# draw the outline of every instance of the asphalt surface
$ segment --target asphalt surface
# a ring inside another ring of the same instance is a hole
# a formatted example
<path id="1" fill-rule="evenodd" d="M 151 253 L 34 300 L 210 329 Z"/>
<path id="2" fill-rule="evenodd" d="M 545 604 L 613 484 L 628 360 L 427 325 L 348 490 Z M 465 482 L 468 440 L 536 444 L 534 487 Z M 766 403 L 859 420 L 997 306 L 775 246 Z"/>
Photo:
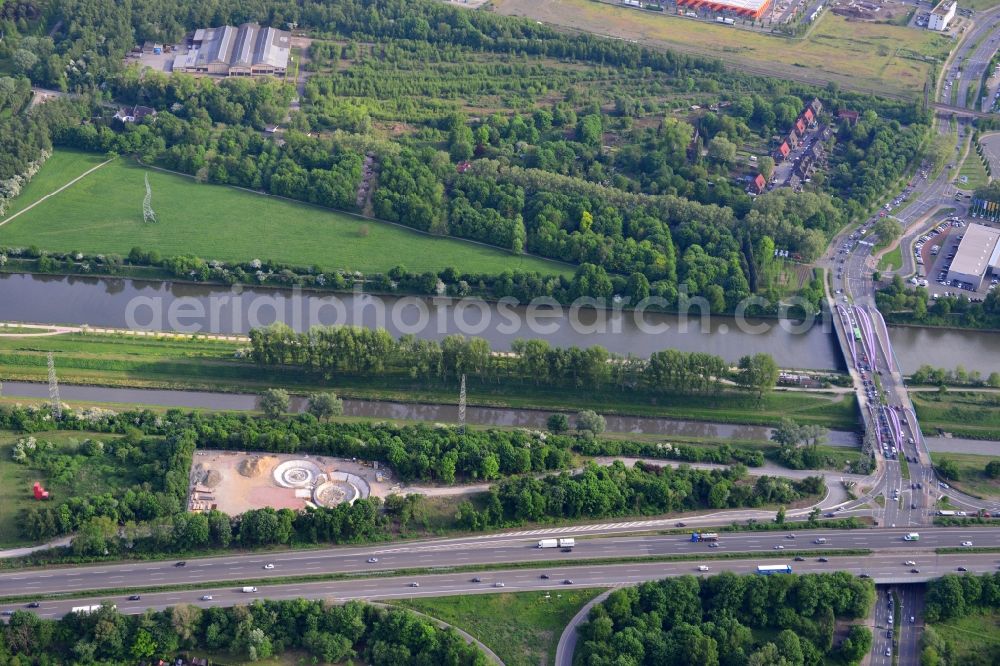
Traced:
<path id="1" fill-rule="evenodd" d="M 952 65 L 947 72 L 947 79 L 951 80 L 953 87 L 957 86 L 956 105 L 966 107 L 967 96 L 970 88 L 978 89 L 990 60 L 1000 45 L 1000 33 L 997 29 L 997 23 L 1000 18 L 1000 7 L 988 11 L 980 12 L 975 16 L 975 26 L 967 33 L 952 59 Z M 980 109 L 980 92 L 976 92 L 969 109 Z M 961 68 L 961 78 L 955 78 L 955 73 Z"/>
<path id="2" fill-rule="evenodd" d="M 504 592 L 538 591 L 553 594 L 570 587 L 611 587 L 632 585 L 669 576 L 703 573 L 697 570 L 698 562 L 634 563 L 598 566 L 555 566 L 518 570 L 497 570 L 472 573 L 447 573 L 405 577 L 389 576 L 357 580 L 259 586 L 256 593 L 243 593 L 240 588 L 230 585 L 213 585 L 193 590 L 143 594 L 139 601 L 130 601 L 123 595 L 98 596 L 64 600 L 41 601 L 35 612 L 43 618 L 59 618 L 76 607 L 108 601 L 115 604 L 120 612 L 136 614 L 149 609 L 159 610 L 180 604 L 190 604 L 203 607 L 245 604 L 258 599 L 277 600 L 299 598 L 327 599 L 332 601 L 389 599 Z M 840 570 L 871 576 L 875 582 L 918 583 L 952 572 L 959 566 L 964 566 L 974 573 L 996 571 L 1000 558 L 998 554 L 914 555 L 898 553 L 857 558 L 832 558 L 828 564 L 811 558 L 804 562 L 787 561 L 795 573 L 813 573 Z M 759 563 L 778 564 L 779 560 L 747 560 L 706 561 L 710 575 L 725 571 L 741 574 L 754 573 Z M 918 558 L 919 574 L 908 573 L 910 568 L 902 563 L 906 557 Z M 25 604 L 0 606 L 4 611 L 25 608 Z"/>
<path id="3" fill-rule="evenodd" d="M 540 536 L 522 537 L 498 535 L 494 537 L 438 540 L 362 548 L 341 548 L 268 554 L 259 553 L 187 560 L 186 566 L 177 567 L 174 561 L 141 562 L 17 570 L 0 574 L 0 597 L 109 589 L 129 589 L 155 586 L 212 584 L 222 581 L 263 581 L 269 578 L 344 573 L 358 575 L 380 576 L 404 569 L 425 569 L 499 565 L 523 562 L 540 565 L 548 562 L 683 554 L 690 555 L 736 552 L 771 552 L 778 549 L 804 551 L 865 548 L 881 552 L 913 553 L 941 547 L 957 547 L 966 539 L 978 546 L 1000 547 L 1000 530 L 969 528 L 939 528 L 921 531 L 918 543 L 902 540 L 907 529 L 800 530 L 793 533 L 777 532 L 722 533 L 716 549 L 703 542 L 694 543 L 685 535 L 627 536 L 596 538 L 578 538 L 572 552 L 565 553 L 559 548 L 536 548 Z M 573 532 L 559 532 L 555 536 L 572 536 Z M 825 544 L 813 543 L 819 537 L 827 539 Z M 272 562 L 274 569 L 262 568 Z M 368 563 L 373 556 L 378 562 Z"/>

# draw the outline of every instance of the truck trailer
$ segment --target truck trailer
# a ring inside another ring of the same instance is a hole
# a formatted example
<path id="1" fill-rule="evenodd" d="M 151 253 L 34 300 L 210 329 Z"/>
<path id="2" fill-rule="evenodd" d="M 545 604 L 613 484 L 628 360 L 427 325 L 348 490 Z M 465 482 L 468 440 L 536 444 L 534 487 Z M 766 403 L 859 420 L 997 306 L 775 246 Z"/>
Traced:
<path id="1" fill-rule="evenodd" d="M 539 540 L 537 544 L 537 548 L 552 548 L 559 547 L 559 540 L 554 538 L 550 538 L 548 539 L 543 539 Z"/>

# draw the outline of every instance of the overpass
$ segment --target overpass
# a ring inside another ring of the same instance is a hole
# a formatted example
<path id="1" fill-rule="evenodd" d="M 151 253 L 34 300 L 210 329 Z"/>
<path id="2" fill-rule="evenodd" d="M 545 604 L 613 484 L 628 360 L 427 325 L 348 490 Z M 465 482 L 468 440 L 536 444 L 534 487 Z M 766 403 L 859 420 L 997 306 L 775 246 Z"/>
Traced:
<path id="1" fill-rule="evenodd" d="M 946 115 L 954 115 L 957 117 L 967 117 L 982 118 L 996 116 L 996 114 L 978 111 L 964 107 L 956 106 L 940 103 L 931 103 L 931 108 Z"/>

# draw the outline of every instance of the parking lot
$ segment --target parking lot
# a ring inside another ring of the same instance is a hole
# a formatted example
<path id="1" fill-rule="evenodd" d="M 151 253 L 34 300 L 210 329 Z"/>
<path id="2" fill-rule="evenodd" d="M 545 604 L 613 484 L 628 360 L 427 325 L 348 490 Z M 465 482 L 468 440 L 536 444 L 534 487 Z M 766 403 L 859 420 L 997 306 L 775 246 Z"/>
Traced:
<path id="1" fill-rule="evenodd" d="M 927 277 L 911 279 L 911 283 L 927 287 L 931 297 L 935 299 L 946 295 L 955 296 L 964 296 L 974 302 L 983 300 L 990 290 L 997 288 L 1000 279 L 994 277 L 984 280 L 979 290 L 969 283 L 947 280 L 947 274 L 964 234 L 965 222 L 953 216 L 919 238 L 914 245 L 915 258 L 918 265 L 918 275 L 923 274 Z M 926 267 L 925 271 L 919 270 Z"/>

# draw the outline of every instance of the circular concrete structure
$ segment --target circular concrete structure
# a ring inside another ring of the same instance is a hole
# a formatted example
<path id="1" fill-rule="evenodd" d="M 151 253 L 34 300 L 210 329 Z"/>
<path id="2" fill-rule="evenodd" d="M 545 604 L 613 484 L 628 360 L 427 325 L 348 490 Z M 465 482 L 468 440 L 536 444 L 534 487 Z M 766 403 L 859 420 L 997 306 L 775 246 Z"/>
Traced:
<path id="1" fill-rule="evenodd" d="M 305 488 L 312 487 L 322 472 L 316 464 L 306 460 L 292 460 L 277 464 L 272 473 L 274 482 L 281 487 L 292 488 Z"/>
<path id="2" fill-rule="evenodd" d="M 352 503 L 358 499 L 370 497 L 370 487 L 364 479 L 353 474 L 342 472 L 332 472 L 325 475 L 321 483 L 314 488 L 313 495 L 313 502 L 320 506 L 330 507 L 345 503 Z"/>

